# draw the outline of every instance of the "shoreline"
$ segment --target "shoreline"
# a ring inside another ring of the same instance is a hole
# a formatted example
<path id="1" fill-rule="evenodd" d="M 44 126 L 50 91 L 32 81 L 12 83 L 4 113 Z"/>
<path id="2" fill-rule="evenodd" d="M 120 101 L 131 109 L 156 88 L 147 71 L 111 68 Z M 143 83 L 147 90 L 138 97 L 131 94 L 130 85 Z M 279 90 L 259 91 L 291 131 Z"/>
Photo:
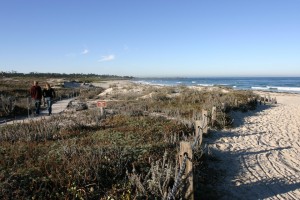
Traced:
<path id="1" fill-rule="evenodd" d="M 242 91 L 250 91 L 256 94 L 263 95 L 270 94 L 274 94 L 274 96 L 281 95 L 281 94 L 286 95 L 296 95 L 300 96 L 300 92 L 296 92 L 278 91 L 269 91 L 263 90 L 245 89 L 237 89 L 235 88 L 218 85 L 214 86 L 210 86 L 192 85 L 169 85 L 157 84 L 143 83 L 131 81 L 128 81 L 135 84 L 139 84 L 148 86 L 167 87 L 182 87 L 182 86 L 194 89 L 201 90 L 206 89 L 212 91 L 210 90 L 219 89 L 223 90 Z"/>
<path id="2" fill-rule="evenodd" d="M 187 78 L 174 77 L 170 78 L 138 78 L 134 80 L 137 82 L 153 85 L 168 86 L 178 86 L 182 85 L 187 86 L 194 86 L 215 87 L 221 87 L 240 90 L 254 90 L 270 92 L 275 92 L 300 93 L 300 77 L 191 77 Z"/>

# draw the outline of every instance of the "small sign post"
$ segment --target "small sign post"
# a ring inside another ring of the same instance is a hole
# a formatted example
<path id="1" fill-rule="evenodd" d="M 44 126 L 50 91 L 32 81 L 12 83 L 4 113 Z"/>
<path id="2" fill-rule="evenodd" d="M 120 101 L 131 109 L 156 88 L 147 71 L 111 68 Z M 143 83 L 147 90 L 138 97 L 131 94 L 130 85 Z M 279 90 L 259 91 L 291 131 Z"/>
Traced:
<path id="1" fill-rule="evenodd" d="M 97 101 L 97 107 L 102 108 L 106 107 L 107 105 L 106 101 Z"/>
<path id="2" fill-rule="evenodd" d="M 107 102 L 105 101 L 97 101 L 97 107 L 100 108 L 100 116 L 102 117 L 104 114 L 104 109 L 103 108 L 107 107 Z"/>

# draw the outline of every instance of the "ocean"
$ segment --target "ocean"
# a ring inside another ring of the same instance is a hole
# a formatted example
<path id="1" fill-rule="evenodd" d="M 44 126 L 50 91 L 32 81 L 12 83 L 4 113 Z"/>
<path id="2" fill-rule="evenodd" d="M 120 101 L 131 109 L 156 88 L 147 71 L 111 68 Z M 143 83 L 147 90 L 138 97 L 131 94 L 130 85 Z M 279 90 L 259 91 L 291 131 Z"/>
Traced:
<path id="1" fill-rule="evenodd" d="M 257 90 L 277 92 L 300 93 L 300 77 L 229 77 L 223 78 L 220 77 L 216 78 L 135 78 L 134 82 L 145 84 L 157 85 L 168 86 L 176 86 L 180 85 L 191 86 L 221 86 L 228 87 L 239 90 Z"/>

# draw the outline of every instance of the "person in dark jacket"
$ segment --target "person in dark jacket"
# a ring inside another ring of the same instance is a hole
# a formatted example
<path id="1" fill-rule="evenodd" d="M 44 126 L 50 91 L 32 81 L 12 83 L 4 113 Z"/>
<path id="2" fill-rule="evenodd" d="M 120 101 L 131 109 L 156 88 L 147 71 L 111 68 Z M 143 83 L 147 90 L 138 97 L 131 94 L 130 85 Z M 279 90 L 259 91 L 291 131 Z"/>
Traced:
<path id="1" fill-rule="evenodd" d="M 56 95 L 54 89 L 52 88 L 51 87 L 49 83 L 46 83 L 45 88 L 43 90 L 43 96 L 45 100 L 47 105 L 48 115 L 51 115 L 52 113 L 52 109 L 53 99 L 54 99 Z"/>
<path id="2" fill-rule="evenodd" d="M 35 114 L 38 115 L 40 114 L 40 110 L 42 95 L 42 90 L 40 86 L 38 85 L 38 81 L 34 81 L 33 86 L 31 86 L 30 93 L 32 99 L 33 99 L 35 106 Z"/>

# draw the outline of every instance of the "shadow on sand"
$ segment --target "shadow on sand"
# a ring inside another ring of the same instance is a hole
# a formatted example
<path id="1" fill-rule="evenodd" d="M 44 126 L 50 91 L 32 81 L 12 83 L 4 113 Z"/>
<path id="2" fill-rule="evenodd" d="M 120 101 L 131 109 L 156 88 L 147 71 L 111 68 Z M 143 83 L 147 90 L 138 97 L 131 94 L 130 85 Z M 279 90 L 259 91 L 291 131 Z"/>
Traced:
<path id="1" fill-rule="evenodd" d="M 234 127 L 239 127 L 244 125 L 245 123 L 245 118 L 249 116 L 255 116 L 259 114 L 259 113 L 263 111 L 271 108 L 277 106 L 276 104 L 269 104 L 265 105 L 257 105 L 257 108 L 254 110 L 250 110 L 246 112 L 236 111 L 232 111 L 230 114 L 233 120 L 233 123 Z"/>
<path id="2" fill-rule="evenodd" d="M 260 156 L 268 154 L 275 151 L 282 151 L 293 148 L 290 146 L 285 147 L 274 147 L 264 150 L 253 151 L 253 149 L 244 149 L 236 152 L 226 151 L 222 151 L 214 148 L 210 153 L 208 150 L 204 157 L 202 165 L 199 170 L 197 169 L 195 181 L 199 183 L 195 189 L 196 199 L 263 199 L 275 197 L 281 199 L 298 199 L 291 191 L 300 189 L 300 180 L 298 180 L 294 177 L 270 178 L 263 169 L 251 168 L 245 165 L 245 160 L 249 159 L 253 162 L 259 165 L 258 160 L 252 160 Z M 256 110 L 245 113 L 238 113 L 235 123 L 237 127 L 245 125 L 244 118 L 251 115 L 251 116 L 256 115 L 260 112 L 277 105 L 260 105 Z M 224 137 L 229 138 L 238 136 L 234 133 L 229 131 L 225 132 L 212 132 L 203 142 L 207 144 L 216 144 L 218 139 Z M 242 173 L 252 173 L 254 170 L 253 180 L 236 180 L 236 177 L 243 177 Z M 256 133 L 249 133 L 249 135 L 263 134 L 266 132 L 258 132 Z M 255 170 L 261 170 L 256 172 Z"/>
<path id="3" fill-rule="evenodd" d="M 285 180 L 281 179 L 273 179 L 271 180 L 262 180 L 247 184 L 242 184 L 238 186 L 228 186 L 231 187 L 236 187 L 231 190 L 232 191 L 236 191 L 240 193 L 239 195 L 238 193 L 239 198 L 235 198 L 235 194 L 226 196 L 225 196 L 221 199 L 247 199 L 249 200 L 264 199 L 268 198 L 273 197 L 281 199 L 285 199 L 279 195 L 284 194 L 293 191 L 300 188 L 300 182 L 292 183 L 286 183 Z M 289 194 L 287 198 L 288 199 L 295 199 L 299 197 Z M 250 194 L 250 191 L 257 191 L 255 192 L 251 192 Z M 243 194 L 244 192 L 244 195 L 240 195 Z"/>
<path id="4" fill-rule="evenodd" d="M 277 178 L 269 179 L 265 179 L 264 177 L 260 180 L 248 180 L 249 183 L 238 182 L 234 181 L 234 177 L 238 177 L 245 170 L 242 165 L 243 165 L 242 159 L 247 159 L 253 156 L 255 157 L 260 154 L 266 154 L 271 151 L 280 151 L 292 148 L 290 147 L 279 147 L 266 150 L 247 152 L 244 151 L 235 153 L 231 152 L 226 152 L 214 151 L 213 156 L 209 155 L 205 157 L 201 168 L 201 172 L 196 172 L 197 174 L 196 182 L 200 182 L 196 188 L 195 196 L 200 199 L 263 199 L 276 196 L 280 198 L 280 195 L 300 188 L 300 181 L 293 183 L 288 183 L 285 181 L 290 179 L 288 176 L 283 179 Z M 223 167 L 220 165 L 228 165 L 227 170 Z M 291 199 L 295 199 L 295 196 L 287 196 Z M 261 170 L 259 173 L 263 173 Z"/>

